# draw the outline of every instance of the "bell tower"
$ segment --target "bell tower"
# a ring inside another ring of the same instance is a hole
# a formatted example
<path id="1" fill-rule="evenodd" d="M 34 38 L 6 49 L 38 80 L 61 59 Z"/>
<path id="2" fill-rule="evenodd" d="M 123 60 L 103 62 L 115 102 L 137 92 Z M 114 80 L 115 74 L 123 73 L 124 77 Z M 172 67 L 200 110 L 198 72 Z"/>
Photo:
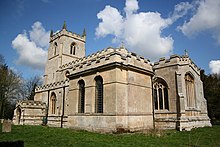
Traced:
<path id="1" fill-rule="evenodd" d="M 48 84 L 52 83 L 56 81 L 61 78 L 56 77 L 59 76 L 56 71 L 60 68 L 59 67 L 65 64 L 81 58 L 85 57 L 85 49 L 86 35 L 85 28 L 82 35 L 77 34 L 71 32 L 67 30 L 66 22 L 64 22 L 62 29 L 62 30 L 56 33 L 53 33 L 53 31 L 51 31 L 50 36 L 50 45 L 48 51 L 48 57 L 47 62 L 45 67 L 44 84 Z"/>

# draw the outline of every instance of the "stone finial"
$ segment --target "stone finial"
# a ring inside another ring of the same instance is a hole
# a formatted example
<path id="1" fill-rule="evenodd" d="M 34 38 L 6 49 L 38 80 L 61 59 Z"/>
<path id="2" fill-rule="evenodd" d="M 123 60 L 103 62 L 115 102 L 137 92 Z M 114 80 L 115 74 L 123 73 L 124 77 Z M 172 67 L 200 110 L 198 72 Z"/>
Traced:
<path id="1" fill-rule="evenodd" d="M 188 52 L 185 48 L 184 53 L 185 51 L 185 56 L 188 56 Z"/>
<path id="2" fill-rule="evenodd" d="M 125 47 L 124 46 L 124 42 L 122 40 L 121 45 L 120 49 L 121 48 L 124 49 Z"/>
<path id="3" fill-rule="evenodd" d="M 61 28 L 66 30 L 67 26 L 66 28 L 66 21 L 64 21 L 63 28 Z"/>
<path id="4" fill-rule="evenodd" d="M 53 35 L 53 30 L 51 30 L 50 35 L 51 38 Z"/>
<path id="5" fill-rule="evenodd" d="M 86 37 L 86 32 L 85 27 L 83 31 L 82 37 Z"/>

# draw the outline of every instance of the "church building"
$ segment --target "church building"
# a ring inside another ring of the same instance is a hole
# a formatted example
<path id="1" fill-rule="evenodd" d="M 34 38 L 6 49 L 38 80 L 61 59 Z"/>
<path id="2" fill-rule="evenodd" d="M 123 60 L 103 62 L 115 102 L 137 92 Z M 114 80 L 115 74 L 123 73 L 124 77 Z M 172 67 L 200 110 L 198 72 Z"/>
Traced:
<path id="1" fill-rule="evenodd" d="M 128 131 L 136 131 L 155 128 L 160 129 L 165 129 L 190 130 L 197 127 L 211 126 L 207 113 L 207 105 L 203 90 L 203 84 L 200 78 L 200 70 L 187 54 L 182 56 L 172 55 L 168 58 L 160 58 L 159 61 L 152 64 L 148 59 L 129 51 L 125 47 L 115 48 L 110 47 L 97 52 L 86 57 L 86 51 L 85 47 L 86 39 L 86 31 L 81 35 L 68 31 L 65 22 L 62 30 L 56 33 L 51 32 L 50 37 L 50 46 L 48 50 L 48 58 L 45 68 L 44 81 L 43 85 L 35 89 L 35 94 L 34 101 L 28 100 L 18 101 L 14 113 L 14 124 L 21 125 L 40 125 L 46 118 L 48 126 L 82 129 L 101 132 L 113 132 L 122 129 Z"/>

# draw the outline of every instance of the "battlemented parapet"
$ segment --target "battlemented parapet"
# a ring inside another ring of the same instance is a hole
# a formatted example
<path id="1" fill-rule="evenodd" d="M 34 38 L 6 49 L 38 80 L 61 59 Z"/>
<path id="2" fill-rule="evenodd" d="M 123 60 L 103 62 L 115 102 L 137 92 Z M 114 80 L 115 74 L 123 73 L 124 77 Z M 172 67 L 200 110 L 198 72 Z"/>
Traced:
<path id="1" fill-rule="evenodd" d="M 35 92 L 38 93 L 44 91 L 46 91 L 50 89 L 56 89 L 64 87 L 68 87 L 69 85 L 69 79 L 67 79 L 63 81 L 59 81 L 52 83 L 48 84 L 36 87 Z"/>
<path id="2" fill-rule="evenodd" d="M 124 48 L 113 48 L 109 47 L 109 48 L 103 50 L 96 53 L 80 59 L 73 61 L 61 66 L 60 67 L 59 71 L 68 70 L 68 74 L 71 75 L 73 75 L 78 72 L 86 72 L 87 70 L 97 68 L 97 67 L 113 63 L 117 63 L 122 65 L 133 66 L 139 68 L 140 68 L 143 70 L 147 70 L 152 71 L 152 65 L 151 65 L 149 60 L 143 57 L 131 52 L 128 52 L 128 50 Z"/>
<path id="3" fill-rule="evenodd" d="M 190 59 L 188 55 L 181 56 L 177 55 L 171 55 L 169 59 L 161 58 L 160 57 L 159 61 L 154 63 L 154 67 L 153 68 L 155 69 L 167 67 L 172 66 L 176 66 L 176 65 L 180 66 L 189 65 L 199 76 L 200 74 L 200 68 Z"/>
<path id="4" fill-rule="evenodd" d="M 42 118 L 46 116 L 46 104 L 41 101 L 25 100 L 21 100 L 17 102 L 15 112 L 14 110 L 14 114 L 13 121 L 15 125 L 24 124 L 34 125 L 38 125 L 42 123 Z"/>
<path id="5" fill-rule="evenodd" d="M 52 42 L 58 38 L 60 38 L 62 36 L 70 37 L 71 38 L 85 42 L 86 40 L 86 36 L 83 36 L 82 34 L 82 36 L 76 33 L 74 33 L 70 31 L 68 31 L 64 29 L 62 29 L 62 30 L 54 34 L 51 34 L 50 38 L 50 42 Z"/>

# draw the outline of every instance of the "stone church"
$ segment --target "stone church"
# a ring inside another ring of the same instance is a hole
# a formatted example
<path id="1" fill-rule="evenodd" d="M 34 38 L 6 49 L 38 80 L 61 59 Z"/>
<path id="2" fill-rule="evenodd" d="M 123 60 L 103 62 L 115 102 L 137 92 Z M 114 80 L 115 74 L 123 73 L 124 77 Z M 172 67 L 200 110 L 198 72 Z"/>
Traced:
<path id="1" fill-rule="evenodd" d="M 68 31 L 64 22 L 62 30 L 56 33 L 51 32 L 50 37 L 50 46 L 48 50 L 48 57 L 45 69 L 44 81 L 43 85 L 35 89 L 35 93 L 34 101 L 26 100 L 18 101 L 14 113 L 14 124 L 26 125 L 38 125 L 42 124 L 42 120 L 46 119 L 49 126 L 73 128 L 83 129 L 93 131 L 111 132 L 120 129 L 131 131 L 135 131 L 154 128 L 163 129 L 169 129 L 188 130 L 198 127 L 211 126 L 210 121 L 207 115 L 207 104 L 203 92 L 203 84 L 200 78 L 200 70 L 187 54 L 182 56 L 172 55 L 169 59 L 161 58 L 159 61 L 152 64 L 148 59 L 129 51 L 123 47 L 117 48 L 110 47 L 86 57 L 86 51 L 85 47 L 86 39 L 86 31 L 81 35 Z"/>

